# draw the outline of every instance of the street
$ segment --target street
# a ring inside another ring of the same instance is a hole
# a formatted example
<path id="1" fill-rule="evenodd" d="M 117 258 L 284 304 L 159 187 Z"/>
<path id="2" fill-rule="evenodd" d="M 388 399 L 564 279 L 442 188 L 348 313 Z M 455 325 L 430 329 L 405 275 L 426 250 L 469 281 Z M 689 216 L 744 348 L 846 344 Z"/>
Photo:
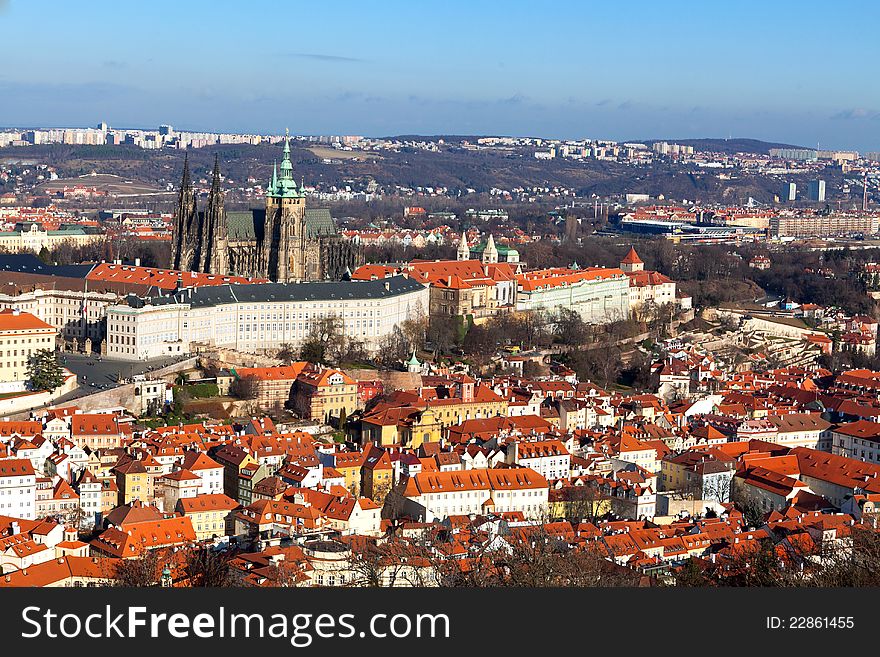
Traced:
<path id="1" fill-rule="evenodd" d="M 79 385 L 77 389 L 59 398 L 53 402 L 54 407 L 101 390 L 110 389 L 119 385 L 119 379 L 127 379 L 139 374 L 146 374 L 185 359 L 185 357 L 168 358 L 133 362 L 109 359 L 95 355 L 64 352 L 59 354 L 61 365 L 78 376 Z"/>

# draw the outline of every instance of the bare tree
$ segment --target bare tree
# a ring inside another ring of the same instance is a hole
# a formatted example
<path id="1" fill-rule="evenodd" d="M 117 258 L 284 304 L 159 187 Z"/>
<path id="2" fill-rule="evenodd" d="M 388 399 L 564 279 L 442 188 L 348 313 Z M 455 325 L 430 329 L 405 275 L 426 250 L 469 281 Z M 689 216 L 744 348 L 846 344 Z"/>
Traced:
<path id="1" fill-rule="evenodd" d="M 196 547 L 188 551 L 185 558 L 184 571 L 188 578 L 190 587 L 219 587 L 230 586 L 232 582 L 228 558 L 226 555 L 212 550 L 206 547 Z"/>
<path id="2" fill-rule="evenodd" d="M 241 377 L 237 377 L 230 386 L 230 394 L 238 399 L 247 400 L 255 400 L 258 396 L 260 383 L 258 378 L 252 375 Z"/>
<path id="3" fill-rule="evenodd" d="M 144 552 L 141 556 L 127 559 L 119 559 L 112 574 L 112 585 L 122 587 L 147 587 L 156 586 L 160 581 L 162 564 L 156 550 Z"/>

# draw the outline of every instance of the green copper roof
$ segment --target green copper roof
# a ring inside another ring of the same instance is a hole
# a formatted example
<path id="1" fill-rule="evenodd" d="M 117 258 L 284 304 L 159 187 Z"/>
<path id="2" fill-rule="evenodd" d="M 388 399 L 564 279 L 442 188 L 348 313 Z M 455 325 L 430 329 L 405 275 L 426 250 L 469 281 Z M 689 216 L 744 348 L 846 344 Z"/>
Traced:
<path id="1" fill-rule="evenodd" d="M 495 247 L 497 252 L 500 254 L 505 254 L 513 252 L 518 253 L 518 251 L 510 246 L 496 243 Z M 469 247 L 472 252 L 480 253 L 484 252 L 486 247 L 486 243 L 484 241 L 483 243 Z"/>
<path id="2" fill-rule="evenodd" d="M 260 207 L 245 211 L 232 211 L 226 213 L 227 230 L 229 239 L 233 241 L 248 241 L 262 238 L 262 229 L 265 222 L 265 210 Z M 335 221 L 327 208 L 305 208 L 305 230 L 307 238 L 312 239 L 321 236 L 335 235 L 337 231 Z"/>
<path id="3" fill-rule="evenodd" d="M 272 178 L 269 184 L 266 194 L 271 197 L 278 198 L 293 198 L 304 197 L 304 190 L 301 185 L 298 186 L 293 175 L 293 168 L 290 155 L 289 132 L 285 137 L 285 142 L 280 170 L 280 178 L 274 169 Z"/>

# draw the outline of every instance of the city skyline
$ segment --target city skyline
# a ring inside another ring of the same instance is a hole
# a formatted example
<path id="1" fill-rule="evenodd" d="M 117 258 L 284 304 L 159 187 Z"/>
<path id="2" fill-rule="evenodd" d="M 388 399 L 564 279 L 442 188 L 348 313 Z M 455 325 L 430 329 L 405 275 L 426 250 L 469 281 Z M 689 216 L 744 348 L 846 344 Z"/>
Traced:
<path id="1" fill-rule="evenodd" d="M 17 64 L 0 74 L 0 125 L 33 127 L 93 125 L 102 120 L 114 126 L 145 127 L 168 123 L 185 130 L 277 134 L 281 125 L 298 134 L 363 134 L 367 136 L 461 134 L 532 136 L 549 138 L 672 139 L 745 137 L 810 147 L 880 150 L 880 93 L 864 84 L 872 56 L 878 49 L 869 32 L 877 7 L 854 1 L 823 17 L 823 32 L 816 35 L 811 3 L 778 3 L 732 8 L 629 2 L 628 11 L 591 4 L 561 3 L 545 8 L 536 27 L 532 4 L 517 2 L 494 8 L 453 3 L 439 10 L 391 2 L 379 13 L 345 2 L 329 8 L 272 3 L 153 3 L 148 14 L 137 7 L 96 3 L 87 11 L 64 2 L 0 2 L 0 26 L 6 27 L 0 53 Z M 286 21 L 293 37 L 286 41 L 271 34 L 276 24 L 282 36 Z M 847 49 L 857 44 L 862 55 L 854 61 Z M 35 31 L 11 29 L 25 24 L 39 26 Z M 627 24 L 621 16 L 638 17 Z"/>

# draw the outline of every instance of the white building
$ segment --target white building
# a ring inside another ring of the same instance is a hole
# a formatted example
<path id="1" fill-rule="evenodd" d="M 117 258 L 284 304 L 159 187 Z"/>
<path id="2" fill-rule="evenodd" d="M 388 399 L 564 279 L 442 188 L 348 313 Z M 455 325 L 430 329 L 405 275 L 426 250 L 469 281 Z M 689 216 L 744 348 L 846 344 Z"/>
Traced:
<path id="1" fill-rule="evenodd" d="M 0 293 L 0 309 L 15 309 L 32 314 L 39 319 L 56 328 L 62 338 L 68 340 L 76 339 L 83 341 L 89 337 L 96 345 L 103 337 L 103 320 L 108 306 L 119 302 L 120 297 L 117 293 L 82 290 L 55 289 L 38 288 L 14 294 L 4 292 Z"/>
<path id="2" fill-rule="evenodd" d="M 831 438 L 829 430 L 831 423 L 822 418 L 818 413 L 798 413 L 781 416 L 770 416 L 766 418 L 778 428 L 775 441 L 788 447 L 806 447 L 812 449 L 822 449 L 827 446 L 830 452 Z"/>
<path id="3" fill-rule="evenodd" d="M 30 520 L 35 520 L 36 484 L 36 475 L 31 462 L 27 459 L 1 459 L 0 464 L 0 515 L 10 516 Z"/>
<path id="4" fill-rule="evenodd" d="M 408 479 L 403 492 L 402 512 L 427 522 L 444 519 L 452 515 L 460 515 L 508 512 L 521 512 L 528 518 L 538 518 L 546 511 L 549 489 L 547 480 L 539 473 L 528 468 L 501 468 L 483 470 L 475 469 L 447 472 L 422 472 Z"/>
<path id="5" fill-rule="evenodd" d="M 632 247 L 620 264 L 620 268 L 629 278 L 630 284 L 629 295 L 630 307 L 635 311 L 646 306 L 654 306 L 659 307 L 676 304 L 676 283 L 661 273 L 644 269 L 644 263 Z"/>
<path id="6" fill-rule="evenodd" d="M 200 495 L 222 493 L 224 492 L 223 486 L 224 470 L 223 466 L 218 463 L 202 452 L 194 451 L 188 451 L 185 456 L 182 463 L 182 467 L 199 476 L 200 480 L 200 486 L 197 492 Z"/>
<path id="7" fill-rule="evenodd" d="M 294 283 L 276 283 L 188 288 L 164 297 L 146 298 L 129 297 L 127 305 L 116 305 L 107 309 L 107 357 L 135 360 L 190 353 L 194 343 L 251 352 L 277 350 L 283 343 L 298 347 L 308 335 L 316 319 L 336 317 L 344 336 L 363 342 L 367 350 L 375 350 L 397 325 L 427 312 L 429 305 L 429 288 L 405 276 L 394 276 L 383 280 Z"/>
<path id="8" fill-rule="evenodd" d="M 598 324 L 627 319 L 630 314 L 630 303 L 629 298 L 630 286 L 629 277 L 619 268 L 597 268 L 581 269 L 555 268 L 528 272 L 517 275 L 517 310 L 522 311 L 544 310 L 552 313 L 564 308 L 578 312 L 586 323 Z"/>
<path id="9" fill-rule="evenodd" d="M 510 446 L 508 454 L 508 462 L 536 471 L 543 477 L 547 479 L 555 479 L 566 478 L 570 476 L 570 470 L 571 456 L 562 441 L 558 439 L 548 439 L 533 441 L 516 441 Z"/>

